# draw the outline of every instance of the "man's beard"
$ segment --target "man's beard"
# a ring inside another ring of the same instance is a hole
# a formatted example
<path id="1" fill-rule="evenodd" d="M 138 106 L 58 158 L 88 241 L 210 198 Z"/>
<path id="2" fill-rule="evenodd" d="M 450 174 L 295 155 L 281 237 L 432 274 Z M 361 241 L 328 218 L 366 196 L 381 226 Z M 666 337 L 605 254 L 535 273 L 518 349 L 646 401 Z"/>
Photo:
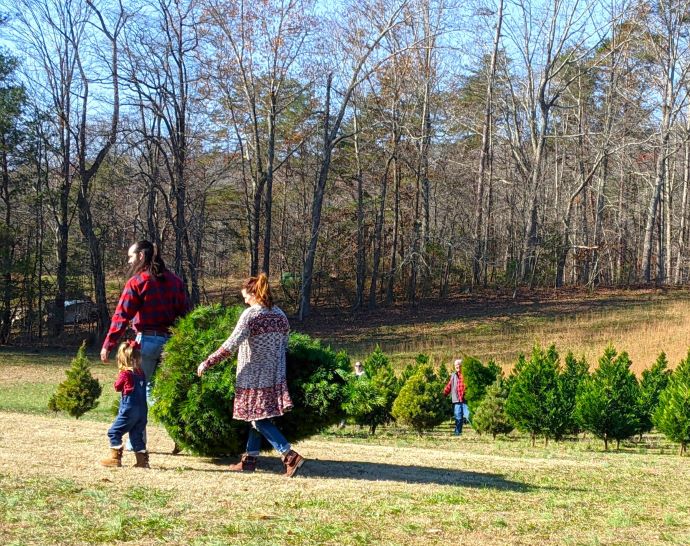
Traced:
<path id="1" fill-rule="evenodd" d="M 129 276 L 131 276 L 140 272 L 143 268 L 143 260 L 139 259 L 137 259 L 137 260 L 130 264 L 129 263 L 128 272 Z"/>

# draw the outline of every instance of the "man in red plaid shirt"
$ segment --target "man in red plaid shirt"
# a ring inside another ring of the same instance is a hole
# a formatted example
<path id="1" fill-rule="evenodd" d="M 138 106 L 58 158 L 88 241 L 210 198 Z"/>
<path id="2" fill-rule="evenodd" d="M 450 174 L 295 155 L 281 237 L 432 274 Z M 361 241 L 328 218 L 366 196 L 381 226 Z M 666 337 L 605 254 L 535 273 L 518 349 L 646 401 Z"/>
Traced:
<path id="1" fill-rule="evenodd" d="M 450 378 L 444 389 L 444 395 L 451 395 L 451 399 L 453 406 L 453 410 L 455 421 L 455 427 L 454 434 L 458 435 L 462 434 L 464 414 L 463 410 L 465 402 L 465 389 L 464 378 L 462 372 L 462 359 L 457 359 L 454 363 L 455 372 L 451 374 Z"/>
<path id="2" fill-rule="evenodd" d="M 170 336 L 170 328 L 178 318 L 187 313 L 189 309 L 189 303 L 184 285 L 181 279 L 167 269 L 155 245 L 148 241 L 139 241 L 128 249 L 129 263 L 132 267 L 132 276 L 126 283 L 111 322 L 111 326 L 103 344 L 100 356 L 104 363 L 108 363 L 108 355 L 117 346 L 129 323 L 136 332 L 136 339 L 141 347 L 141 366 L 147 381 L 147 400 L 150 406 L 152 402 L 151 394 L 153 379 L 164 345 Z"/>

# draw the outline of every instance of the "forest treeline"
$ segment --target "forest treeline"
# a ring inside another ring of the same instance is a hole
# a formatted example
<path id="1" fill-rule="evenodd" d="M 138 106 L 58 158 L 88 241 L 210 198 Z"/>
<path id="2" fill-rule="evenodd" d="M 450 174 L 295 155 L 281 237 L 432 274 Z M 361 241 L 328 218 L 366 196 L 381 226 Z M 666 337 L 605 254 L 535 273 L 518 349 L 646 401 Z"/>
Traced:
<path id="1" fill-rule="evenodd" d="M 577 0 L 345 0 L 326 4 L 307 0 L 0 0 L 0 168 L 0 343 L 6 343 L 14 330 L 30 336 L 59 335 L 65 326 L 65 300 L 92 297 L 100 331 L 109 321 L 107 277 L 124 266 L 127 246 L 144 237 L 158 243 L 169 266 L 185 279 L 193 303 L 206 302 L 211 280 L 267 271 L 279 286 L 287 307 L 303 318 L 323 303 L 359 309 L 446 295 L 476 287 L 677 284 L 688 279 L 688 186 L 690 178 L 689 31 L 690 0 L 585 2 Z"/>

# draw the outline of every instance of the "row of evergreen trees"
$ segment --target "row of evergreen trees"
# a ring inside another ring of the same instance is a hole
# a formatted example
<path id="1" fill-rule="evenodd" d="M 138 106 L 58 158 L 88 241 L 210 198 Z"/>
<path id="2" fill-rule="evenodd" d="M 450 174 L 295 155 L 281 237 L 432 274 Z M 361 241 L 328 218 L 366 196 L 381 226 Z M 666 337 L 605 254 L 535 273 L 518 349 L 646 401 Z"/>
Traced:
<path id="1" fill-rule="evenodd" d="M 649 432 L 655 426 L 685 452 L 690 439 L 690 354 L 671 372 L 663 352 L 651 368 L 644 371 L 639 381 L 631 371 L 629 356 L 608 346 L 591 374 L 587 362 L 569 353 L 562 364 L 554 345 L 546 349 L 535 347 L 529 358 L 521 356 L 507 378 L 493 361 L 485 365 L 475 358 L 466 358 L 463 365 L 467 401 L 475 430 L 495 436 L 517 429 L 548 442 L 587 431 L 602 439 L 605 445 Z M 443 363 L 437 371 L 422 354 L 397 377 L 386 355 L 378 347 L 364 362 L 365 375 L 357 377 L 349 371 L 348 355 L 336 353 L 303 335 L 292 334 L 288 354 L 288 380 L 297 407 L 283 424 L 294 438 L 305 438 L 338 421 L 342 410 L 352 422 L 369 428 L 370 432 L 394 420 L 419 432 L 434 428 L 450 418 L 450 402 L 442 393 L 450 373 Z M 157 377 L 157 400 L 153 413 L 166 427 L 169 433 L 192 451 L 206 454 L 225 453 L 241 449 L 245 428 L 230 418 L 234 388 L 234 361 L 216 369 L 202 381 L 195 375 L 196 363 L 222 341 L 237 319 L 242 308 L 222 309 L 216 306 L 197 309 L 178 324 L 175 335 L 166 347 L 166 358 Z M 63 381 L 49 401 L 50 409 L 66 411 L 77 418 L 97 405 L 102 386 L 91 376 L 83 345 Z"/>
<path id="2" fill-rule="evenodd" d="M 537 437 L 543 437 L 546 443 L 586 431 L 602 439 L 606 450 L 612 440 L 618 446 L 622 440 L 651 431 L 654 426 L 672 441 L 680 444 L 681 453 L 685 452 L 690 439 L 690 352 L 672 373 L 669 369 L 666 355 L 662 352 L 652 367 L 644 371 L 640 380 L 630 371 L 631 361 L 626 351 L 619 354 L 613 347 L 606 348 L 593 374 L 584 358 L 578 360 L 570 352 L 562 363 L 554 345 L 546 349 L 535 347 L 529 359 L 522 355 L 507 378 L 492 361 L 485 365 L 473 358 L 465 359 L 463 366 L 467 401 L 475 430 L 495 436 L 511 432 L 515 428 L 530 435 L 534 443 Z M 449 418 L 449 403 L 442 393 L 449 376 L 449 370 L 442 364 L 437 373 L 429 364 L 428 357 L 422 354 L 397 377 L 384 353 L 378 347 L 364 362 L 365 375 L 350 378 L 344 409 L 352 422 L 368 427 L 373 434 L 378 426 L 395 420 L 420 432 L 437 426 Z"/>

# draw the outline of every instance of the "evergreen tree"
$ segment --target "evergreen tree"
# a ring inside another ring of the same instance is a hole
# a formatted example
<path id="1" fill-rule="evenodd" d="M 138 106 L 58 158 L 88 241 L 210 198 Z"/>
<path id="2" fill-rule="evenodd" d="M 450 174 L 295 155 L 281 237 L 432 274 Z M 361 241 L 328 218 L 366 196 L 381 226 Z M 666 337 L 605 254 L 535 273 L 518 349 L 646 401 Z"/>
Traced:
<path id="1" fill-rule="evenodd" d="M 439 367 L 437 375 L 439 379 L 439 380 L 443 380 L 449 378 L 451 373 L 445 363 L 441 363 Z"/>
<path id="2" fill-rule="evenodd" d="M 418 353 L 415 358 L 415 364 L 418 365 L 430 364 L 430 359 L 429 355 L 422 353 Z"/>
<path id="3" fill-rule="evenodd" d="M 512 386 L 522 370 L 527 364 L 527 360 L 524 354 L 519 354 L 518 359 L 516 363 L 513 367 L 505 380 L 505 386 L 510 394 Z"/>
<path id="4" fill-rule="evenodd" d="M 90 363 L 85 353 L 86 342 L 83 342 L 78 351 L 76 357 L 72 360 L 70 369 L 66 371 L 66 380 L 59 384 L 55 392 L 51 397 L 48 403 L 48 408 L 54 411 L 64 411 L 77 419 L 98 405 L 98 399 L 102 392 L 102 388 L 98 380 L 93 377 L 90 370 Z"/>
<path id="5" fill-rule="evenodd" d="M 658 406 L 661 393 L 668 385 L 671 372 L 668 368 L 668 362 L 665 353 L 661 352 L 656 361 L 651 368 L 643 371 L 640 383 L 639 413 L 639 428 L 637 432 L 641 435 L 652 430 L 653 425 L 653 417 Z"/>
<path id="6" fill-rule="evenodd" d="M 618 355 L 613 346 L 608 346 L 599 360 L 599 365 L 596 371 L 582 382 L 577 394 L 575 415 L 578 422 L 584 429 L 603 439 L 606 450 L 611 439 L 616 440 L 618 448 L 621 439 L 628 438 L 638 430 L 639 424 L 639 386 L 636 378 L 630 370 L 631 361 L 625 351 Z"/>
<path id="7" fill-rule="evenodd" d="M 392 419 L 391 411 L 394 402 L 400 390 L 400 386 L 389 360 L 377 345 L 375 350 L 363 363 L 365 370 L 369 376 L 374 391 L 378 393 L 378 396 L 382 403 L 376 406 L 372 412 L 368 414 L 366 422 L 360 423 L 368 425 L 372 434 L 374 434 L 378 426 L 389 423 Z"/>
<path id="8" fill-rule="evenodd" d="M 680 444 L 680 454 L 685 453 L 690 442 L 690 351 L 687 356 L 672 373 L 665 389 L 661 392 L 653 420 L 658 429 L 670 440 Z"/>
<path id="9" fill-rule="evenodd" d="M 562 408 L 568 420 L 565 427 L 565 433 L 570 434 L 575 434 L 579 433 L 579 426 L 575 417 L 576 399 L 578 389 L 583 380 L 589 376 L 589 366 L 583 357 L 578 361 L 570 351 L 566 356 L 564 367 L 559 377 L 559 385 L 562 403 Z"/>
<path id="10" fill-rule="evenodd" d="M 349 417 L 353 419 L 356 424 L 369 427 L 370 433 L 374 434 L 378 426 L 389 423 L 392 419 L 391 412 L 394 401 L 399 391 L 399 382 L 388 359 L 378 346 L 375 350 L 364 362 L 365 375 L 358 378 L 352 374 L 348 385 L 348 395 L 347 400 L 343 407 Z"/>
<path id="11" fill-rule="evenodd" d="M 400 387 L 402 387 L 407 380 L 417 371 L 420 365 L 428 364 L 430 360 L 429 356 L 420 352 L 415 358 L 415 364 L 410 364 L 408 363 L 400 375 L 399 380 Z"/>
<path id="12" fill-rule="evenodd" d="M 248 430 L 245 422 L 232 419 L 236 369 L 236 357 L 209 369 L 200 379 L 196 374 L 197 365 L 221 345 L 232 331 L 243 309 L 240 305 L 229 308 L 214 305 L 195 309 L 177 323 L 167 344 L 162 363 L 157 372 L 152 411 L 178 445 L 194 453 L 205 455 L 236 455 L 244 450 Z M 348 356 L 344 352 L 337 353 L 305 335 L 292 332 L 290 336 L 286 364 L 287 384 L 294 408 L 279 419 L 280 430 L 292 441 L 309 437 L 338 422 L 343 418 L 342 407 L 346 399 L 346 384 L 351 368 Z"/>
<path id="13" fill-rule="evenodd" d="M 410 426 L 421 434 L 422 431 L 431 429 L 441 424 L 447 416 L 447 405 L 443 396 L 444 378 L 439 378 L 429 365 L 421 365 L 415 373 L 406 381 L 393 405 L 392 412 L 393 416 L 398 422 Z"/>
<path id="14" fill-rule="evenodd" d="M 349 418 L 356 424 L 363 426 L 369 426 L 370 433 L 374 435 L 376 425 L 372 425 L 372 416 L 381 414 L 385 408 L 386 404 L 386 398 L 382 394 L 365 374 L 358 378 L 353 373 L 348 382 L 346 401 L 343 405 L 343 409 Z"/>
<path id="15" fill-rule="evenodd" d="M 505 410 L 508 394 L 503 377 L 499 375 L 494 383 L 486 389 L 485 395 L 479 403 L 473 416 L 473 427 L 477 432 L 491 434 L 495 441 L 497 434 L 507 434 L 512 431 L 514 427 Z"/>
<path id="16" fill-rule="evenodd" d="M 473 357 L 468 357 L 463 359 L 462 372 L 466 389 L 465 392 L 465 400 L 470 410 L 470 414 L 474 414 L 475 409 L 485 394 L 487 387 L 493 384 L 496 379 L 501 373 L 500 367 L 492 360 L 485 366 L 477 359 Z"/>
<path id="17" fill-rule="evenodd" d="M 568 419 L 565 413 L 559 387 L 558 355 L 553 345 L 545 351 L 539 347 L 534 348 L 530 360 L 520 364 L 520 369 L 511 382 L 511 386 L 506 404 L 506 413 L 519 430 L 530 433 L 533 445 L 537 435 L 544 435 L 547 442 L 550 437 L 558 440 L 563 436 L 567 428 Z"/>
<path id="18" fill-rule="evenodd" d="M 389 367 L 390 365 L 389 359 L 381 349 L 379 345 L 377 345 L 374 350 L 363 362 L 363 367 L 366 373 L 369 377 L 373 377 L 377 373 L 379 369 Z"/>

